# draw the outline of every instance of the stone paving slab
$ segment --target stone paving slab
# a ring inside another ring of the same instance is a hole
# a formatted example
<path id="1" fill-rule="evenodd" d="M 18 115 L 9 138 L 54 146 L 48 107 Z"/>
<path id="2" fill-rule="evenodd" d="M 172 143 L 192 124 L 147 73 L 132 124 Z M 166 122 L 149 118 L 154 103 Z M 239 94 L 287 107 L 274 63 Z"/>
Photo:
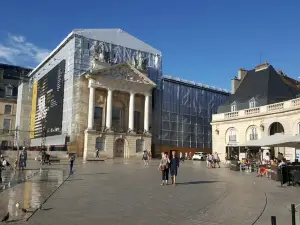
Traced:
<path id="1" fill-rule="evenodd" d="M 277 215 L 278 224 L 291 224 L 290 212 L 287 207 L 292 203 L 300 202 L 299 188 L 279 188 L 276 182 L 266 179 L 258 178 L 253 174 L 231 171 L 227 168 L 215 169 L 210 170 L 205 167 L 206 162 L 193 162 L 189 161 L 181 164 L 179 171 L 178 183 L 176 187 L 170 186 L 160 186 L 160 173 L 157 169 L 159 161 L 153 160 L 148 167 L 136 160 L 110 160 L 105 162 L 83 164 L 78 160 L 75 165 L 75 172 L 51 197 L 43 206 L 52 210 L 39 210 L 29 219 L 28 224 L 88 224 L 152 224 L 176 224 L 191 225 L 195 224 L 208 225 L 252 225 L 257 220 L 256 224 L 270 224 L 270 215 Z M 68 169 L 68 163 L 63 164 L 54 167 Z"/>

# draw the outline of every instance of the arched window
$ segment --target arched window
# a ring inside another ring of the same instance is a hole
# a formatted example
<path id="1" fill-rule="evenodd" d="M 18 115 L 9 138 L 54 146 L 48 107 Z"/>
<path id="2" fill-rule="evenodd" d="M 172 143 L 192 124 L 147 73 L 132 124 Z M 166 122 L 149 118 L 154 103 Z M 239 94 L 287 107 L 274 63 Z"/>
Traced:
<path id="1" fill-rule="evenodd" d="M 103 138 L 99 137 L 97 137 L 96 140 L 96 147 L 95 145 L 96 149 L 98 149 L 100 151 L 104 151 L 105 149 L 105 140 Z"/>
<path id="2" fill-rule="evenodd" d="M 229 132 L 229 142 L 236 142 L 237 141 L 236 138 L 236 130 L 234 129 L 230 129 Z"/>
<path id="3" fill-rule="evenodd" d="M 272 135 L 276 134 L 277 133 L 284 133 L 284 129 L 281 123 L 277 122 L 275 122 L 271 124 L 270 127 L 269 134 Z"/>
<path id="4" fill-rule="evenodd" d="M 144 147 L 144 140 L 142 139 L 137 139 L 136 142 L 136 152 L 143 152 L 145 150 Z"/>
<path id="5" fill-rule="evenodd" d="M 251 128 L 250 133 L 250 140 L 257 140 L 258 138 L 257 132 L 257 128 L 255 127 L 251 127 L 250 130 Z"/>

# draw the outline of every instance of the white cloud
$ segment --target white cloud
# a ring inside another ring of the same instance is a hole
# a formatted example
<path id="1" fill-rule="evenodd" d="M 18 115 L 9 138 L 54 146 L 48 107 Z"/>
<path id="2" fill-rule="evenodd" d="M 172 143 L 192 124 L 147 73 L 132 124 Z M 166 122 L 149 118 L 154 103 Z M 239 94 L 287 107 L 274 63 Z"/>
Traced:
<path id="1" fill-rule="evenodd" d="M 32 43 L 28 42 L 24 36 L 18 36 L 10 35 L 9 33 L 7 41 L 5 44 L 0 44 L 0 61 L 2 61 L 18 65 L 26 66 L 31 65 L 29 66 L 34 66 L 41 62 L 44 58 L 50 54 L 50 51 L 47 49 L 41 48 L 37 46 Z"/>

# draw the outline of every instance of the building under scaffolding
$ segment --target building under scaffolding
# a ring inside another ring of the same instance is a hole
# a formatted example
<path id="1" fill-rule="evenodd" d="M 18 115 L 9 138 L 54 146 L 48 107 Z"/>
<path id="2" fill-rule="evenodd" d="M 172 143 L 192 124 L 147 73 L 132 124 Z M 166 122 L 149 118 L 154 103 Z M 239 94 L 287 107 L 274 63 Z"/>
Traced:
<path id="1" fill-rule="evenodd" d="M 154 134 L 153 143 L 157 153 L 159 148 L 162 151 L 177 150 L 185 152 L 194 151 L 211 151 L 212 145 L 212 131 L 210 123 L 212 118 L 212 114 L 216 113 L 219 105 L 220 105 L 226 101 L 229 95 L 227 91 L 202 84 L 184 80 L 168 76 L 162 76 L 161 78 L 160 87 L 155 90 L 154 104 L 155 106 L 155 120 L 160 122 L 153 124 Z"/>
<path id="2" fill-rule="evenodd" d="M 152 112 L 149 120 L 152 137 L 152 146 L 153 152 L 158 152 L 162 149 L 186 148 L 199 151 L 211 149 L 211 130 L 210 125 L 212 113 L 216 112 L 219 105 L 223 103 L 229 96 L 228 92 L 207 86 L 162 75 L 162 57 L 161 52 L 119 29 L 84 29 L 72 31 L 46 59 L 29 74 L 30 81 L 19 86 L 18 104 L 22 109 L 17 114 L 18 126 L 20 130 L 28 130 L 32 147 L 45 144 L 55 150 L 66 150 L 66 141 L 71 150 L 82 156 L 85 141 L 84 135 L 88 125 L 89 109 L 89 87 L 85 83 L 83 75 L 88 73 L 96 65 L 104 65 L 108 68 L 113 65 L 129 64 L 123 68 L 129 68 L 132 73 L 141 77 L 145 76 L 151 79 L 156 85 L 152 98 Z M 97 108 L 99 115 L 95 115 L 93 120 L 100 119 L 105 124 L 105 110 L 107 103 Z M 127 119 L 128 109 L 126 105 L 123 114 L 123 125 Z M 149 138 L 143 128 L 141 136 L 141 140 Z M 97 102 L 102 102 L 100 94 L 97 92 L 95 96 Z M 139 120 L 141 125 L 145 124 L 142 118 L 143 112 L 142 108 Z M 123 134 L 128 135 L 128 128 L 124 127 Z M 29 120 L 20 120 L 27 117 L 31 115 Z M 105 142 L 95 143 L 102 146 Z M 126 94 L 121 98 L 127 99 Z M 42 135 L 44 128 L 46 133 Z M 90 147 L 95 148 L 94 144 Z"/>

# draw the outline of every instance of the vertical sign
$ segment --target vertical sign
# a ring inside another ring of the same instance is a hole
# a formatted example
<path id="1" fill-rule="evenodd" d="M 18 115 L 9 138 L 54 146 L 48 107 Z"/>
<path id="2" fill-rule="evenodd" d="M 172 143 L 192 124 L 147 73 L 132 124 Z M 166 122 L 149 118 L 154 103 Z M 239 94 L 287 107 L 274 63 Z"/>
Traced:
<path id="1" fill-rule="evenodd" d="M 34 135 L 35 125 L 36 108 L 37 104 L 36 106 L 37 100 L 37 91 L 38 83 L 36 82 L 35 81 L 33 85 L 32 102 L 31 118 L 30 129 L 30 138 L 33 139 L 35 134 Z"/>

